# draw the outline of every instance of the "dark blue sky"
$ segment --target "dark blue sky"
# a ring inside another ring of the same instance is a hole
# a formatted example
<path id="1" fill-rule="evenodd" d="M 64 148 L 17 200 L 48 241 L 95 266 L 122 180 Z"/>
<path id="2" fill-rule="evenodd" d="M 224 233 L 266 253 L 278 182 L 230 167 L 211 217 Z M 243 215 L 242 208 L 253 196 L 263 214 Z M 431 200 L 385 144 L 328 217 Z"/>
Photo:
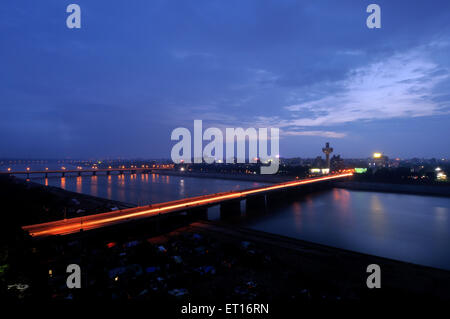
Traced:
<path id="1" fill-rule="evenodd" d="M 157 0 L 109 1 L 75 0 L 3 0 L 0 8 L 0 157 L 170 157 L 172 129 L 181 126 L 192 128 L 194 118 L 204 120 L 204 127 L 280 127 L 280 155 L 288 157 L 298 156 L 307 157 L 319 155 L 323 143 L 329 140 L 337 153 L 347 157 L 365 157 L 374 151 L 382 151 L 393 157 L 450 157 L 450 2 L 446 0 L 373 1 L 353 0 L 302 1 L 284 0 L 206 0 L 184 1 Z M 366 27 L 366 6 L 371 3 L 380 4 L 382 11 L 382 29 L 372 31 Z M 75 30 L 66 28 L 66 6 L 71 3 L 78 3 L 82 10 L 82 29 Z"/>

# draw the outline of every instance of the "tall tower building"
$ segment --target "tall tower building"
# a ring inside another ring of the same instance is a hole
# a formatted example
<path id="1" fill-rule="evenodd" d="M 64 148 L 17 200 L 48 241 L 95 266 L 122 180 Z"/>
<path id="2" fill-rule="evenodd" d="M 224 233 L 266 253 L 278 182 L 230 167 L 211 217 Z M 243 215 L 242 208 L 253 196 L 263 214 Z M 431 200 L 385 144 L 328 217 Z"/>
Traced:
<path id="1" fill-rule="evenodd" d="M 327 142 L 325 148 L 322 148 L 323 153 L 325 153 L 326 157 L 326 168 L 330 168 L 330 155 L 333 151 L 333 148 L 330 148 L 329 143 L 330 142 Z"/>

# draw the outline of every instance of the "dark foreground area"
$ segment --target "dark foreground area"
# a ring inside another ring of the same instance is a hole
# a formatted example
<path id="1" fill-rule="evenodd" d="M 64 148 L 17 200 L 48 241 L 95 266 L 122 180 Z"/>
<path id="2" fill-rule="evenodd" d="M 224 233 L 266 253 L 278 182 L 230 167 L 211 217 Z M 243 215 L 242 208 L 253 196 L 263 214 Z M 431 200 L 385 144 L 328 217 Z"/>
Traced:
<path id="1" fill-rule="evenodd" d="M 115 202 L 33 185 L 9 178 L 0 180 L 0 192 L 4 222 L 2 222 L 0 268 L 1 298 L 13 303 L 34 302 L 91 302 L 95 300 L 124 302 L 143 301 L 149 309 L 171 304 L 170 312 L 180 314 L 182 305 L 194 304 L 198 305 L 235 303 L 256 304 L 262 303 L 278 307 L 282 304 L 298 305 L 311 303 L 382 302 L 414 301 L 418 302 L 450 300 L 450 272 L 337 249 L 215 222 L 193 221 L 184 216 L 167 220 L 157 228 L 142 223 L 124 228 L 114 228 L 101 232 L 88 232 L 74 236 L 36 240 L 23 233 L 19 226 L 57 217 L 87 207 L 99 212 L 121 204 Z M 368 275 L 366 269 L 369 264 L 379 264 L 382 272 L 382 289 L 368 289 L 366 283 Z M 78 264 L 81 270 L 81 289 L 69 289 L 65 283 L 69 274 L 65 270 L 69 264 Z"/>

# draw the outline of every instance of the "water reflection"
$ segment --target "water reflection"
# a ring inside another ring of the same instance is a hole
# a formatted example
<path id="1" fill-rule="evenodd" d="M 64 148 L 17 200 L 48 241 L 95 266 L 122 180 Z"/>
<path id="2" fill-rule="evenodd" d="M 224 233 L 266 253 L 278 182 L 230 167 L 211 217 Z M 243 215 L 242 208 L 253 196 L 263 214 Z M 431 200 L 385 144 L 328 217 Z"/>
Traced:
<path id="1" fill-rule="evenodd" d="M 450 269 L 450 254 L 447 249 L 450 241 L 450 198 L 445 198 L 398 194 L 352 191 L 340 189 L 335 189 L 330 191 L 309 195 L 292 203 L 287 207 L 275 208 L 266 215 L 255 218 L 248 218 L 242 222 L 246 227 L 318 243 L 409 262 L 441 268 Z"/>
<path id="2" fill-rule="evenodd" d="M 300 231 L 301 230 L 302 222 L 302 211 L 301 206 L 299 202 L 295 202 L 293 205 L 293 209 L 295 222 L 296 225 L 298 230 Z"/>
<path id="3" fill-rule="evenodd" d="M 380 194 L 375 193 L 370 196 L 370 204 L 368 213 L 371 219 L 371 224 L 375 233 L 380 237 L 384 236 L 385 232 L 387 231 L 386 226 L 387 228 L 385 216 L 385 212 L 382 201 L 380 199 Z"/>
<path id="4" fill-rule="evenodd" d="M 434 209 L 435 230 L 438 233 L 440 233 L 448 231 L 448 229 L 446 229 L 446 225 L 450 224 L 449 219 L 449 208 L 447 207 L 436 206 Z"/>
<path id="5" fill-rule="evenodd" d="M 112 199 L 112 176 L 110 175 L 108 175 L 107 180 L 107 197 L 108 199 Z"/>
<path id="6" fill-rule="evenodd" d="M 76 192 L 81 193 L 82 193 L 82 176 L 78 176 L 76 179 Z"/>
<path id="7" fill-rule="evenodd" d="M 50 186 L 63 187 L 68 190 L 111 199 L 134 204 L 147 204 L 170 201 L 182 198 L 232 190 L 256 187 L 261 184 L 251 182 L 200 178 L 187 178 L 176 176 L 168 176 L 157 174 L 118 174 L 104 175 L 100 173 L 94 176 L 89 175 L 83 176 L 78 176 L 67 174 L 64 180 L 57 176 L 50 176 L 47 180 L 37 177 L 33 178 L 33 182 L 39 182 Z"/>
<path id="8" fill-rule="evenodd" d="M 338 208 L 340 212 L 346 214 L 350 212 L 350 192 L 344 189 L 334 189 L 332 190 L 333 198 L 334 202 L 337 203 L 336 207 Z"/>
<path id="9" fill-rule="evenodd" d="M 98 177 L 95 175 L 94 174 L 91 178 L 91 189 L 90 194 L 93 196 L 98 196 L 98 186 L 97 181 Z"/>
<path id="10" fill-rule="evenodd" d="M 185 188 L 184 179 L 180 179 L 179 184 L 180 186 L 179 191 L 180 197 L 185 197 Z"/>

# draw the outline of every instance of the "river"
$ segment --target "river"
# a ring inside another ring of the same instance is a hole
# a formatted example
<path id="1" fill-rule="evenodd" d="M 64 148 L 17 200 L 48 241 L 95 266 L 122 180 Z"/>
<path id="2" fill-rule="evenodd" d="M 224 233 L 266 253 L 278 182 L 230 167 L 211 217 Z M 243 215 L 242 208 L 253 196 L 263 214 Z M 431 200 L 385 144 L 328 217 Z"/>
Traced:
<path id="1" fill-rule="evenodd" d="M 243 215 L 239 224 L 245 227 L 354 251 L 450 270 L 450 252 L 448 248 L 450 241 L 450 198 L 347 190 L 337 188 L 322 192 L 310 194 L 257 216 L 248 217 Z M 174 200 L 187 197 L 232 190 L 252 188 L 262 184 L 251 182 L 161 175 L 157 174 L 131 174 L 105 176 L 100 174 L 96 176 L 78 176 L 39 178 L 32 178 L 32 181 L 73 191 L 140 205 Z M 218 218 L 218 207 L 209 209 L 209 218 L 214 219 Z"/>

